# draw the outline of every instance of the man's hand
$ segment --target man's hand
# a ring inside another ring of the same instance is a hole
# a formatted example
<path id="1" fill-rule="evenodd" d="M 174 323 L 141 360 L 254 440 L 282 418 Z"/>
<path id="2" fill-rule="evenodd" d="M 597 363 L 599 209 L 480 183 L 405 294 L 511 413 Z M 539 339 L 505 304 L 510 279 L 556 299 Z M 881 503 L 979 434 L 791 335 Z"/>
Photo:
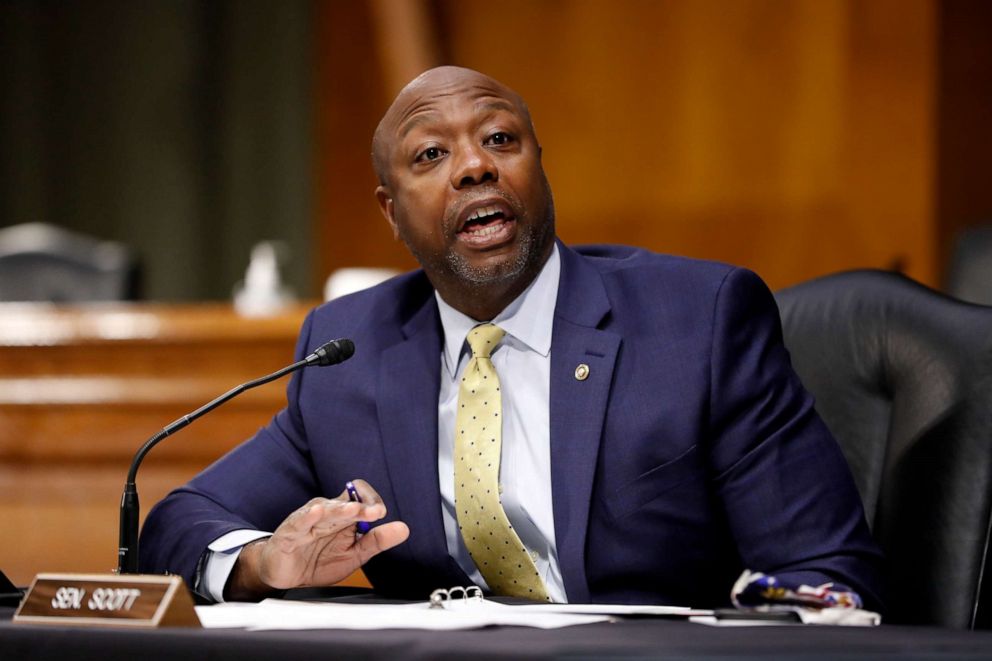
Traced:
<path id="1" fill-rule="evenodd" d="M 385 516 L 386 509 L 377 493 L 364 480 L 355 480 L 354 484 L 363 502 L 350 502 L 346 491 L 334 499 L 316 498 L 292 513 L 282 522 L 271 537 L 246 545 L 238 558 L 225 589 L 225 598 L 232 600 L 255 600 L 275 591 L 298 587 L 331 585 L 347 577 L 373 556 L 405 541 L 410 533 L 407 524 L 397 521 L 375 527 L 366 535 L 356 536 L 356 522 L 361 521 L 373 522 Z"/>

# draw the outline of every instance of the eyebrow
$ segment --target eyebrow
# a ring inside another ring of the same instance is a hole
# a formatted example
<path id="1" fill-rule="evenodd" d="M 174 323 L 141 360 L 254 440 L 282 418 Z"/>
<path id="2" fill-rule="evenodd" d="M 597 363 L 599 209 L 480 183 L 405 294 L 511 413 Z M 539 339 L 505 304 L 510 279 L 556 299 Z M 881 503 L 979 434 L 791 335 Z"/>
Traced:
<path id="1" fill-rule="evenodd" d="M 399 132 L 399 138 L 404 138 L 416 127 L 430 121 L 434 116 L 440 114 L 435 110 L 425 110 L 418 112 L 416 110 L 412 117 L 405 120 L 401 126 Z M 491 99 L 476 104 L 476 108 L 477 112 L 489 113 L 499 111 L 504 111 L 513 112 L 517 110 L 515 105 L 504 99 Z"/>
<path id="2" fill-rule="evenodd" d="M 429 121 L 433 115 L 437 115 L 437 111 L 423 111 L 414 115 L 405 121 L 400 128 L 399 135 L 401 139 L 406 137 L 414 128 Z"/>
<path id="3" fill-rule="evenodd" d="M 512 112 L 516 111 L 517 109 L 515 105 L 504 99 L 492 99 L 494 100 L 489 100 L 477 105 L 478 110 L 489 112 L 500 111 L 500 110 Z"/>

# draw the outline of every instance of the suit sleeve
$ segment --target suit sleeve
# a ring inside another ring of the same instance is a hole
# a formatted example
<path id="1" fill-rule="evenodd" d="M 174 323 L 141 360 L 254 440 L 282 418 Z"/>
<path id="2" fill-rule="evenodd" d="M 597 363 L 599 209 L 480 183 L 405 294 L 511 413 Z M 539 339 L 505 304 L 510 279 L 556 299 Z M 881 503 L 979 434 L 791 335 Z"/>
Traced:
<path id="1" fill-rule="evenodd" d="M 813 408 L 813 401 L 793 370 L 783 342 L 777 307 L 765 284 L 751 272 L 738 268 L 727 275 L 716 298 L 714 314 L 710 403 L 711 455 L 718 491 L 744 566 L 798 584 L 818 585 L 833 581 L 837 589 L 851 589 L 860 594 L 867 609 L 882 609 L 879 575 L 881 555 L 868 530 L 859 496 L 845 460 L 837 444 Z"/>
<path id="2" fill-rule="evenodd" d="M 148 573 L 171 573 L 181 575 L 191 588 L 195 585 L 198 566 L 208 545 L 217 538 L 237 529 L 274 530 L 288 514 L 318 494 L 317 482 L 310 459 L 306 435 L 297 401 L 306 370 L 295 372 L 287 388 L 287 406 L 251 439 L 243 443 L 209 467 L 187 484 L 173 491 L 150 511 L 141 533 L 139 549 L 141 571 Z M 296 360 L 306 356 L 312 320 L 312 312 L 304 323 L 296 348 Z"/>

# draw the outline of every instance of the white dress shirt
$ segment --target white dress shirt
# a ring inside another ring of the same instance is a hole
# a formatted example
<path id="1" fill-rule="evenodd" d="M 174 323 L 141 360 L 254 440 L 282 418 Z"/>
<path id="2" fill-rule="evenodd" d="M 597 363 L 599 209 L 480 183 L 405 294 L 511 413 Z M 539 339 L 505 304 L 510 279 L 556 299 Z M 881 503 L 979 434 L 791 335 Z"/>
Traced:
<path id="1" fill-rule="evenodd" d="M 556 244 L 551 256 L 531 285 L 491 322 L 507 332 L 491 357 L 500 381 L 502 400 L 502 440 L 500 470 L 501 501 L 509 521 L 530 553 L 553 601 L 566 602 L 557 554 L 552 505 L 550 443 L 550 356 L 553 322 L 560 272 L 560 259 Z M 480 323 L 451 307 L 436 293 L 444 334 L 438 414 L 438 467 L 443 519 L 449 553 L 475 584 L 486 586 L 485 580 L 473 562 L 458 530 L 454 504 L 454 469 L 453 458 L 457 403 L 461 375 L 472 355 L 465 339 L 469 331 Z"/>
<path id="2" fill-rule="evenodd" d="M 550 445 L 550 349 L 560 273 L 560 257 L 556 244 L 551 256 L 531 285 L 492 321 L 507 333 L 491 357 L 501 383 L 503 419 L 500 473 L 501 499 L 507 517 L 531 555 L 553 601 L 566 602 L 555 540 L 551 484 Z M 468 332 L 480 323 L 451 307 L 435 292 L 444 334 L 444 350 L 440 358 L 441 373 L 438 412 L 438 465 L 443 517 L 448 551 L 475 584 L 486 587 L 486 583 L 470 556 L 458 530 L 454 504 L 454 432 L 460 376 L 470 359 L 470 351 L 465 340 Z M 223 589 L 243 546 L 249 542 L 272 534 L 259 531 L 237 530 L 220 537 L 208 546 L 208 555 L 197 588 L 218 602 L 223 602 Z"/>

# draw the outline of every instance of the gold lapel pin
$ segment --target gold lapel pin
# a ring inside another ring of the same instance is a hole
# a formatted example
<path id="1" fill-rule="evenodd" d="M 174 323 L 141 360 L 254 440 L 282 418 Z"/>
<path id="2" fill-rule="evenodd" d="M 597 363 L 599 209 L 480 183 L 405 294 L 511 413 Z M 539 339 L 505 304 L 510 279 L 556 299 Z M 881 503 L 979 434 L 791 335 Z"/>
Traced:
<path id="1" fill-rule="evenodd" d="M 587 379 L 590 373 L 590 369 L 588 365 L 584 363 L 580 363 L 576 368 L 574 374 L 575 379 L 579 381 L 583 381 Z"/>

